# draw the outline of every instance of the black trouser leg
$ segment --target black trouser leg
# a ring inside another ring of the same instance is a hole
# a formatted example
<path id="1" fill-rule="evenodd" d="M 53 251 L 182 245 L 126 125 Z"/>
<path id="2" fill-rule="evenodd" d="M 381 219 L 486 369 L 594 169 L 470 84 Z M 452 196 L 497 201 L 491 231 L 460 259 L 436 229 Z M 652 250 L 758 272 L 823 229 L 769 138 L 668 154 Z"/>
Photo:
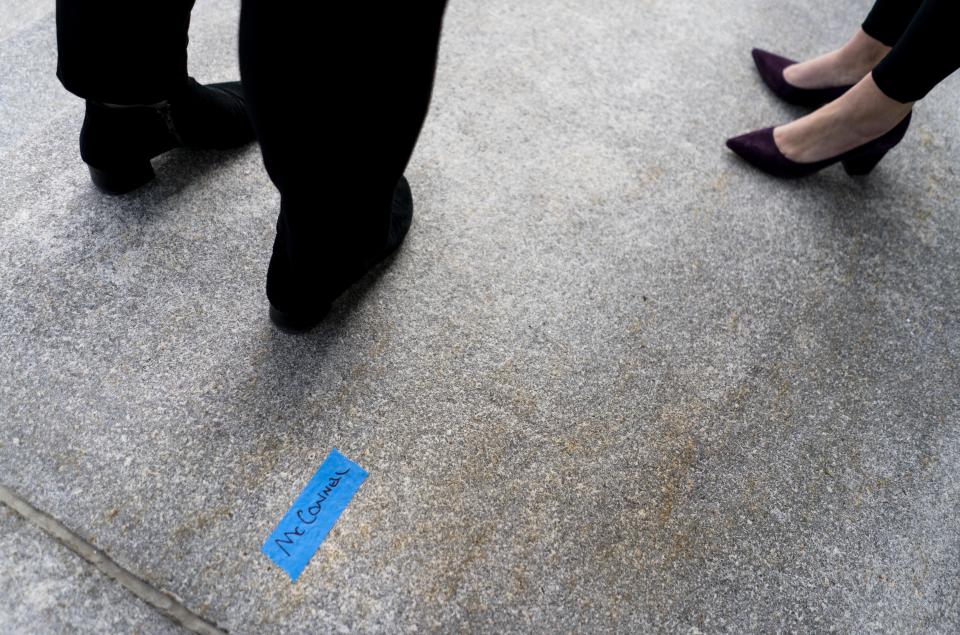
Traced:
<path id="1" fill-rule="evenodd" d="M 863 30 L 869 35 L 887 46 L 893 47 L 905 31 L 924 0 L 877 0 L 862 25 Z"/>
<path id="2" fill-rule="evenodd" d="M 240 48 L 241 74 L 268 174 L 281 193 L 281 209 L 266 290 L 273 306 L 285 311 L 303 310 L 335 293 L 345 273 L 386 241 L 394 189 L 410 158 L 429 106 L 445 0 L 419 0 L 413 3 L 383 3 L 375 7 L 360 3 L 329 3 L 293 15 L 285 4 L 263 0 L 242 0 Z"/>
<path id="3" fill-rule="evenodd" d="M 903 103 L 920 100 L 939 83 L 960 67 L 960 49 L 955 42 L 957 26 L 960 22 L 960 0 L 924 0 L 889 53 L 873 70 L 873 78 L 879 88 L 888 96 Z M 880 0 L 890 4 L 891 0 Z"/>
<path id="4" fill-rule="evenodd" d="M 193 0 L 57 0 L 56 7 L 58 51 L 58 76 L 66 89 L 79 96 L 94 101 L 119 104 L 155 103 L 164 100 L 185 82 L 187 77 L 187 33 Z"/>

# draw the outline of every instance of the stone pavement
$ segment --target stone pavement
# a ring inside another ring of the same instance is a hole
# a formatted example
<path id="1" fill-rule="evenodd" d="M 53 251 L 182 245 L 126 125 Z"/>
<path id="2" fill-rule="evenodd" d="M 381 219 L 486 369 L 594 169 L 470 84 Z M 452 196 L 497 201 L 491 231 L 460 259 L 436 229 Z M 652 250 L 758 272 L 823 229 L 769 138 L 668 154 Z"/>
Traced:
<path id="1" fill-rule="evenodd" d="M 14 0 L 0 14 L 0 482 L 205 620 L 233 633 L 450 630 L 489 632 L 957 632 L 960 628 L 960 172 L 960 81 L 954 77 L 919 106 L 908 138 L 867 178 L 853 181 L 837 168 L 800 182 L 782 183 L 752 171 L 723 148 L 725 137 L 799 115 L 764 91 L 751 66 L 752 45 L 803 58 L 838 45 L 865 15 L 870 1 L 451 0 L 433 108 L 408 173 L 417 204 L 413 232 L 391 266 L 367 278 L 314 333 L 290 338 L 270 328 L 262 288 L 278 201 L 253 146 L 229 154 L 172 152 L 155 162 L 159 180 L 133 195 L 112 199 L 93 190 L 75 147 L 83 106 L 56 83 L 53 7 Z M 23 518 L 0 509 L 0 632 L 170 632 L 177 627 Z M 258 550 L 265 538 L 333 446 L 370 471 L 368 479 L 295 585 Z M 237 1 L 199 0 L 191 32 L 191 72 L 206 82 L 236 78 Z"/>

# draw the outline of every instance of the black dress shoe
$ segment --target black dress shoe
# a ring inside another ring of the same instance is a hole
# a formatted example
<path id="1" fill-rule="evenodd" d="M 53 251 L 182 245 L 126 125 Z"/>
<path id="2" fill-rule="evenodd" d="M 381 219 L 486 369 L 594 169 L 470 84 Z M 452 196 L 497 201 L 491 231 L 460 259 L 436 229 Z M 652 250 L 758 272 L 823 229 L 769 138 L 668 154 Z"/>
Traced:
<path id="1" fill-rule="evenodd" d="M 123 194 L 143 185 L 155 177 L 150 160 L 166 151 L 179 147 L 198 149 L 227 149 L 241 146 L 255 140 L 254 132 L 246 107 L 240 82 L 201 85 L 189 77 L 182 89 L 165 101 L 148 105 L 116 105 L 87 101 L 85 117 L 80 136 L 81 158 L 88 164 L 92 180 L 97 187 L 110 194 Z"/>
<path id="2" fill-rule="evenodd" d="M 271 303 L 269 314 L 272 321 L 281 331 L 293 334 L 305 333 L 313 328 L 328 314 L 334 300 L 397 249 L 403 241 L 412 223 L 413 207 L 412 194 L 407 179 L 401 176 L 393 194 L 389 229 L 386 241 L 356 263 L 345 265 L 342 270 L 335 273 L 333 279 L 324 280 L 316 285 L 328 291 L 321 291 L 315 296 L 307 298 L 282 298 L 282 294 L 290 294 L 290 287 L 283 278 L 290 278 L 300 274 L 285 270 L 285 259 L 275 251 L 271 261 L 268 276 L 268 293 Z"/>

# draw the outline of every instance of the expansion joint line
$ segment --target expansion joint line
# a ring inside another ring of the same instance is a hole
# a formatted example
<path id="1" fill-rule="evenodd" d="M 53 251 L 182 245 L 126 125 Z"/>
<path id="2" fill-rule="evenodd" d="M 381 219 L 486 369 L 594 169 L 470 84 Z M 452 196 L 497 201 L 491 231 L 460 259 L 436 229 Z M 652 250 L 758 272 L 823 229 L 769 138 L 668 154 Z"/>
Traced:
<path id="1" fill-rule="evenodd" d="M 24 518 L 28 522 L 42 529 L 58 540 L 69 549 L 90 563 L 103 574 L 115 580 L 148 605 L 168 618 L 192 632 L 204 635 L 225 635 L 226 631 L 218 627 L 190 610 L 170 595 L 155 588 L 111 559 L 108 555 L 75 533 L 55 518 L 33 506 L 8 487 L 0 484 L 0 503 L 8 507 Z"/>

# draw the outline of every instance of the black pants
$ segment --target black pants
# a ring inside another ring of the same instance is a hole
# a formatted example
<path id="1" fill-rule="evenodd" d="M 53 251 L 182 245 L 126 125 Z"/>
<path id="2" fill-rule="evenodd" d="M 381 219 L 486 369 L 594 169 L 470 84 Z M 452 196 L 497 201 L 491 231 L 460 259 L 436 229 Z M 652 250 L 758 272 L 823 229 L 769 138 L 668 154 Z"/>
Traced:
<path id="1" fill-rule="evenodd" d="M 426 115 L 432 88 L 445 0 L 376 3 L 343 2 L 291 4 L 266 0 L 242 0 L 240 34 L 240 63 L 242 80 L 268 174 L 282 195 L 268 293 L 273 304 L 283 310 L 295 310 L 297 302 L 323 291 L 323 284 L 382 244 L 387 234 L 393 191 L 405 169 Z M 164 100 L 187 76 L 187 33 L 193 0 L 57 0 L 58 75 L 66 89 L 86 99 L 121 104 L 152 103 Z"/>
<path id="2" fill-rule="evenodd" d="M 187 34 L 193 0 L 152 0 L 131 2 L 120 0 L 99 0 L 95 2 L 80 0 L 57 0 L 56 9 L 58 53 L 58 76 L 67 90 L 89 100 L 119 104 L 147 104 L 163 101 L 185 81 L 187 76 Z"/>
<path id="3" fill-rule="evenodd" d="M 291 12 L 288 4 L 271 0 L 243 0 L 240 30 L 240 67 L 267 171 L 283 196 L 267 289 L 271 302 L 283 311 L 309 308 L 310 294 L 317 292 L 317 280 L 337 285 L 337 272 L 385 243 L 394 188 L 405 170 L 426 115 L 432 90 L 441 23 L 446 0 L 377 3 L 345 2 L 307 3 L 324 7 Z M 301 298 L 308 306 L 296 305 Z"/>
<path id="4" fill-rule="evenodd" d="M 960 66 L 960 47 L 953 39 L 960 20 L 960 0 L 877 0 L 861 28 L 869 35 L 893 49 L 873 70 L 873 77 L 879 88 L 888 96 L 903 103 L 920 100 L 934 87 Z"/>

